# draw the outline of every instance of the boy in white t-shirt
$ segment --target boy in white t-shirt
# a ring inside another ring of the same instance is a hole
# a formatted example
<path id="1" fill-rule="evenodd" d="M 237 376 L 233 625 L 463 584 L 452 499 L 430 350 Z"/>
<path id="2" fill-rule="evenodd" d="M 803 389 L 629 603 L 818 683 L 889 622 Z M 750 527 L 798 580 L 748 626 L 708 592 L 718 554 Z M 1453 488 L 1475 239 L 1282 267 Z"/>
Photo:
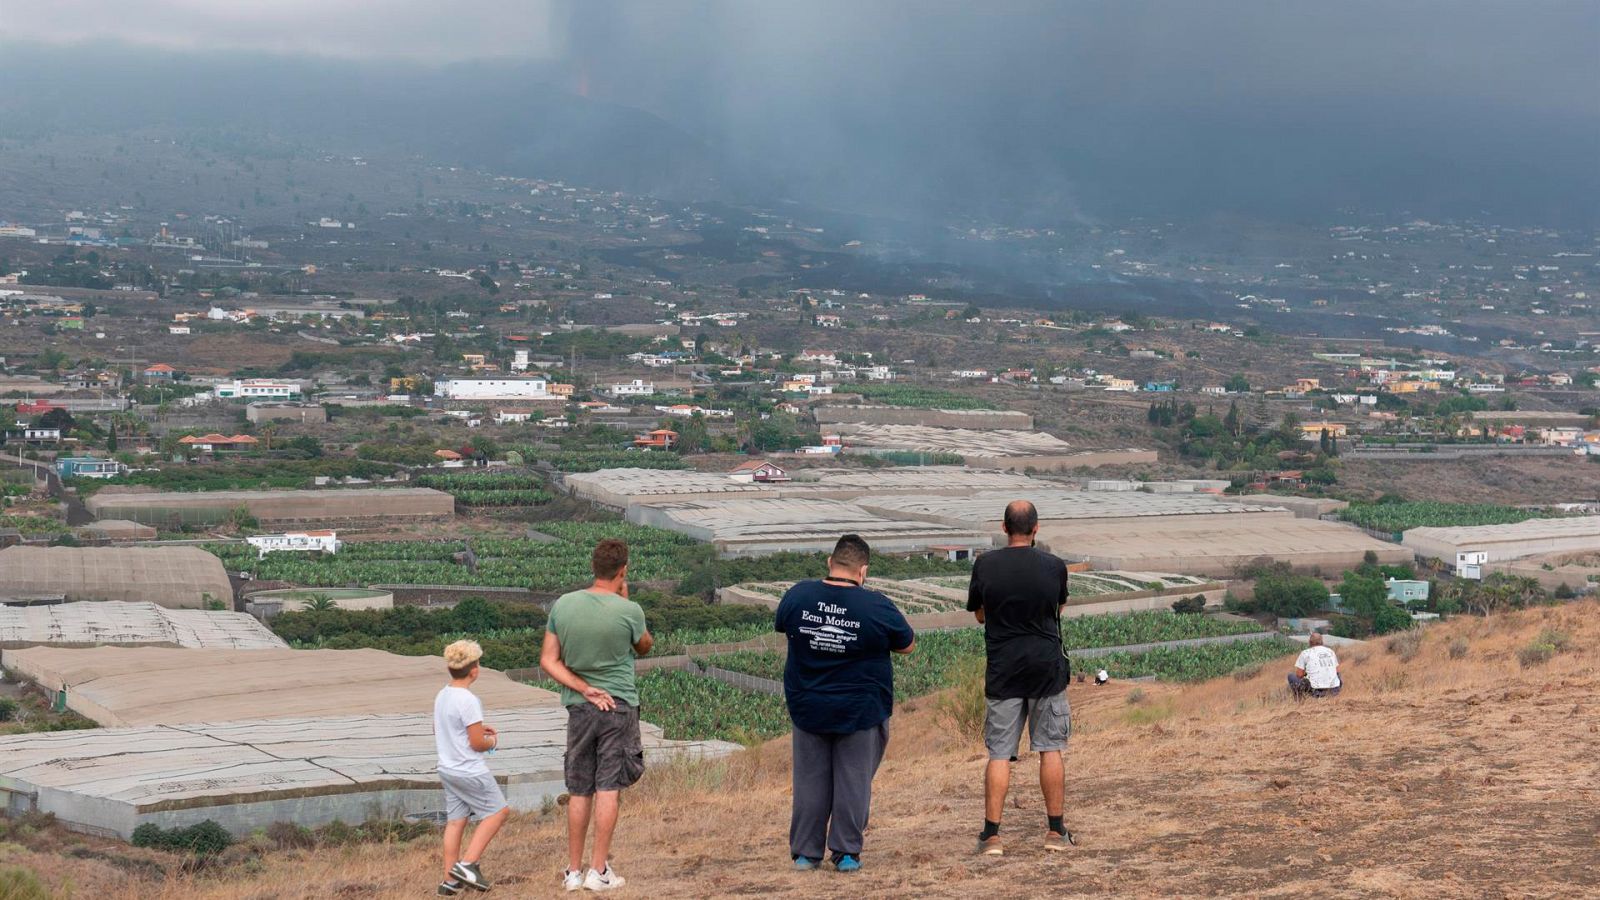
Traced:
<path id="1" fill-rule="evenodd" d="M 1309 635 L 1308 646 L 1297 658 L 1294 671 L 1288 675 L 1289 685 L 1297 698 L 1307 694 L 1317 696 L 1338 694 L 1342 686 L 1337 656 L 1331 648 L 1324 645 L 1323 636 L 1319 633 L 1314 632 Z"/>
<path id="2" fill-rule="evenodd" d="M 434 706 L 434 733 L 439 757 L 438 772 L 445 796 L 447 820 L 443 847 L 445 879 L 438 887 L 439 896 L 457 895 L 466 887 L 485 892 L 491 887 L 478 868 L 482 855 L 511 812 L 483 756 L 498 744 L 496 729 L 484 725 L 482 704 L 469 687 L 479 678 L 482 649 L 475 641 L 459 640 L 446 647 L 443 655 L 452 681 L 437 694 Z M 479 824 L 464 855 L 460 847 L 470 818 L 476 818 Z"/>

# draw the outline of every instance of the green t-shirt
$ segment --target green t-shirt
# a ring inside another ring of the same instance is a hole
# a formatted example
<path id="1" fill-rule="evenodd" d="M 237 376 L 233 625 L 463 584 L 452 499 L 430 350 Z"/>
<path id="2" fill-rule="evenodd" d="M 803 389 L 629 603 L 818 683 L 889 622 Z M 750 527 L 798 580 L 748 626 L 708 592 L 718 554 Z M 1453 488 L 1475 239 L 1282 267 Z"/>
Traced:
<path id="1" fill-rule="evenodd" d="M 636 657 L 633 647 L 647 631 L 645 613 L 637 603 L 614 594 L 581 590 L 562 595 L 554 604 L 548 617 L 547 627 L 560 641 L 562 661 L 588 683 L 635 707 L 640 704 L 633 663 Z M 560 701 L 566 706 L 589 702 L 579 694 L 563 686 Z"/>

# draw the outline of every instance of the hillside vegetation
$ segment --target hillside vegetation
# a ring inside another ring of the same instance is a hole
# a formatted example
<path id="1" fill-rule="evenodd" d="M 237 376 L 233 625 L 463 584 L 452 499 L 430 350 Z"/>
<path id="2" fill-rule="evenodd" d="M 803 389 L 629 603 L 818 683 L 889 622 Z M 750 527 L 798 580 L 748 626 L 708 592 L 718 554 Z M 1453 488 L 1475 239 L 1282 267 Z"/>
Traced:
<path id="1" fill-rule="evenodd" d="M 1295 704 L 1286 698 L 1281 665 L 1186 687 L 1158 684 L 1072 685 L 1076 730 L 1069 756 L 1067 821 L 1080 846 L 1048 856 L 1035 843 L 1044 825 L 1031 753 L 1018 764 L 1005 825 L 1006 857 L 980 860 L 969 853 L 981 815 L 981 746 L 943 712 L 951 705 L 933 696 L 901 705 L 894 721 L 891 746 L 876 783 L 873 820 L 860 876 L 790 872 L 785 851 L 789 781 L 788 742 L 779 739 L 716 765 L 656 767 L 625 801 L 614 862 L 640 896 L 928 897 L 1117 895 L 1404 897 L 1575 896 L 1592 894 L 1600 843 L 1597 698 L 1600 694 L 1600 601 L 1467 618 L 1342 651 L 1347 686 L 1341 698 Z M 38 870 L 46 885 L 102 898 L 420 897 L 436 880 L 433 839 L 332 849 L 240 851 L 249 858 L 183 875 L 176 861 L 135 865 L 114 865 L 92 839 L 68 838 L 77 848 L 37 839 L 9 851 L 7 864 Z M 515 817 L 485 863 L 499 896 L 557 897 L 565 830 L 558 811 Z"/>

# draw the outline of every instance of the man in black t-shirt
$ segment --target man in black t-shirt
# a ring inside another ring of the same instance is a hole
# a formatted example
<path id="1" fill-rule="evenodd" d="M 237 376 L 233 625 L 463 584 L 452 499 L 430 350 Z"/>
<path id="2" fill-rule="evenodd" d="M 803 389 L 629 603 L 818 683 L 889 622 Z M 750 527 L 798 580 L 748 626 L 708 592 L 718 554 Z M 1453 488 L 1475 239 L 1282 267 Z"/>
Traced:
<path id="1" fill-rule="evenodd" d="M 1008 547 L 981 555 L 973 566 L 967 607 L 984 626 L 987 652 L 985 741 L 989 756 L 985 776 L 985 822 L 977 850 L 983 855 L 1002 855 L 1003 848 L 999 834 L 1002 811 L 1024 724 L 1029 730 L 1030 749 L 1040 755 L 1040 780 L 1048 821 L 1044 844 L 1046 850 L 1063 850 L 1072 839 L 1063 823 L 1064 789 L 1063 755 L 1072 729 L 1066 690 L 1071 675 L 1060 635 L 1061 610 L 1068 598 L 1068 576 L 1064 561 L 1033 546 L 1038 527 L 1037 511 L 1030 502 L 1019 500 L 1008 505 L 1003 515 Z"/>
<path id="2" fill-rule="evenodd" d="M 842 536 L 829 559 L 829 573 L 825 579 L 799 582 L 787 591 L 775 613 L 775 630 L 788 636 L 788 653 L 784 675 L 785 700 L 792 720 L 793 784 L 790 853 L 797 870 L 812 870 L 821 865 L 825 849 L 831 851 L 838 872 L 858 872 L 874 776 L 886 748 L 894 695 L 891 653 L 911 653 L 915 635 L 901 611 L 883 594 L 863 588 L 870 557 L 870 546 L 856 534 Z"/>

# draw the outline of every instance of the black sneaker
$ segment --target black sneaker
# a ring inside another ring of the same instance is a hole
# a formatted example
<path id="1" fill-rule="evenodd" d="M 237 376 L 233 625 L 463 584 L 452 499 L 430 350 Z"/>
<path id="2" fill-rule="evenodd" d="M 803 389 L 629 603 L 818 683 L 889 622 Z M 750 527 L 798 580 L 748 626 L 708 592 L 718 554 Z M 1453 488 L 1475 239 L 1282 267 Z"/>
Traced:
<path id="1" fill-rule="evenodd" d="M 489 891 L 490 883 L 485 879 L 476 863 L 457 862 L 452 868 L 450 874 L 457 880 L 466 886 L 478 891 Z"/>
<path id="2" fill-rule="evenodd" d="M 437 889 L 438 896 L 454 896 L 461 893 L 466 886 L 463 882 L 454 878 L 452 878 L 441 883 Z"/>

